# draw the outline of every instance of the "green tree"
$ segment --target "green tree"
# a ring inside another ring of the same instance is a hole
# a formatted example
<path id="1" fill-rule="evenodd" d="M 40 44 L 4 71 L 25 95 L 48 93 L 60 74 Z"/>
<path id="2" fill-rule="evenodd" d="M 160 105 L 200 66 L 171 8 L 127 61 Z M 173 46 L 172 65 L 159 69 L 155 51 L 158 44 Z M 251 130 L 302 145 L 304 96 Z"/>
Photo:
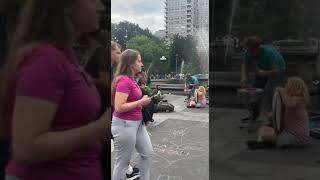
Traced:
<path id="1" fill-rule="evenodd" d="M 124 21 L 117 23 L 113 23 L 111 24 L 112 40 L 117 42 L 122 45 L 124 49 L 126 49 L 127 43 L 131 38 L 141 35 L 143 35 L 154 40 L 155 41 L 160 41 L 148 30 L 150 29 L 143 29 L 137 24 L 132 23 L 128 21 Z"/>
<path id="2" fill-rule="evenodd" d="M 127 48 L 134 49 L 138 50 L 140 52 L 143 64 L 144 64 L 145 69 L 149 74 L 152 73 L 165 73 L 169 72 L 169 70 L 168 61 L 162 61 L 159 59 L 163 56 L 168 57 L 168 54 L 166 50 L 164 45 L 159 41 L 156 41 L 148 37 L 141 35 L 133 38 L 129 40 L 127 44 Z"/>

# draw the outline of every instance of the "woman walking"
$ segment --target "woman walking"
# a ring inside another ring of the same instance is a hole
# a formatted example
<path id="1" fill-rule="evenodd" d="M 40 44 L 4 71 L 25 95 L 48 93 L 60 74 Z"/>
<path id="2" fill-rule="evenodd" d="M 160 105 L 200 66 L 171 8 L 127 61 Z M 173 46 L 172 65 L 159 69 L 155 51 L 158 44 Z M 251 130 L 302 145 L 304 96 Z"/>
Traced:
<path id="1" fill-rule="evenodd" d="M 147 132 L 145 125 L 143 124 L 142 107 L 148 105 L 152 99 L 146 95 L 142 97 L 142 93 L 139 86 L 134 79 L 137 73 L 141 72 L 142 65 L 140 53 L 131 49 L 126 49 L 121 55 L 121 59 L 116 72 L 113 84 L 112 92 L 114 99 L 114 113 L 113 113 L 111 130 L 114 138 L 115 151 L 118 152 L 113 174 L 113 180 L 125 180 L 125 172 L 128 167 L 128 162 L 130 162 L 134 146 L 140 155 L 140 180 L 149 180 L 150 174 L 150 160 L 153 153 L 153 150 L 150 138 Z"/>

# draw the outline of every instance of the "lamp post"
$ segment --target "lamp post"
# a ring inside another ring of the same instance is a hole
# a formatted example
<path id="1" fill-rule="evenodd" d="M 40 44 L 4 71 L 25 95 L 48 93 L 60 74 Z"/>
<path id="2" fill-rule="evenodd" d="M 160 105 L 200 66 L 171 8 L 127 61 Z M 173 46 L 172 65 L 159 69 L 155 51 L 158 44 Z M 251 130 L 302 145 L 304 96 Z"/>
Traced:
<path id="1" fill-rule="evenodd" d="M 177 60 L 178 54 L 176 54 L 176 75 L 177 73 Z"/>
<path id="2" fill-rule="evenodd" d="M 162 56 L 160 59 L 160 61 L 166 61 L 167 60 L 165 56 Z"/>
<path id="3" fill-rule="evenodd" d="M 165 61 L 166 59 L 165 55 L 164 57 L 163 55 L 160 59 L 160 61 Z"/>

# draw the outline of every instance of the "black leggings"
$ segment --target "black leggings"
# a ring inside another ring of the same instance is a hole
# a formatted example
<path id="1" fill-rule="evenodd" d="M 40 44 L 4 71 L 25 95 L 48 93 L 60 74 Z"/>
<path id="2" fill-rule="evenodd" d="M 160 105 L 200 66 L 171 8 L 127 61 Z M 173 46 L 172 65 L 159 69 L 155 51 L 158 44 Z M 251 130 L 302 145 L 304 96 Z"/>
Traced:
<path id="1" fill-rule="evenodd" d="M 5 142 L 2 142 L 1 140 L 0 145 L 0 180 L 4 180 L 5 178 L 5 169 L 9 159 L 9 143 Z"/>
<path id="2" fill-rule="evenodd" d="M 102 168 L 103 180 L 110 180 L 111 178 L 111 172 L 110 174 L 111 166 L 111 153 L 110 148 L 111 150 L 110 140 L 106 142 L 103 145 L 102 151 L 101 154 L 101 164 Z"/>

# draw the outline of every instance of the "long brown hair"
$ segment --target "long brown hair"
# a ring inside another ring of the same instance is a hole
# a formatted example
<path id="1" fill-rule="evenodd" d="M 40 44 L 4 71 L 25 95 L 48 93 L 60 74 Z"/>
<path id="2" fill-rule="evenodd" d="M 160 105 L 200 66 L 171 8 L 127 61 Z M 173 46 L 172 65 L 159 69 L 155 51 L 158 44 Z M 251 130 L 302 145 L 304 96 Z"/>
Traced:
<path id="1" fill-rule="evenodd" d="M 113 104 L 115 94 L 116 84 L 120 77 L 124 75 L 132 77 L 132 67 L 140 54 L 137 50 L 132 49 L 128 49 L 123 52 L 122 52 L 119 64 L 118 65 L 115 74 L 112 85 L 112 102 Z"/>
<path id="2" fill-rule="evenodd" d="M 7 120 L 11 115 L 13 107 L 6 104 L 11 104 L 14 99 L 14 94 L 11 94 L 14 90 L 16 67 L 20 58 L 34 49 L 38 45 L 43 42 L 47 42 L 59 48 L 71 48 L 72 46 L 74 36 L 73 35 L 74 32 L 70 17 L 67 13 L 68 8 L 70 8 L 74 0 L 29 0 L 22 3 L 23 8 L 20 12 L 16 30 L 13 36 L 12 42 L 10 46 L 9 53 L 5 64 L 1 67 L 0 74 L 0 98 L 2 101 L 0 118 Z"/>
<path id="3" fill-rule="evenodd" d="M 306 103 L 309 103 L 310 101 L 310 97 L 307 85 L 305 83 L 300 77 L 292 76 L 294 77 L 289 77 L 288 80 L 287 85 L 286 83 L 285 90 L 286 94 L 293 96 L 295 96 L 302 97 Z"/>
<path id="4" fill-rule="evenodd" d="M 132 69 L 131 69 L 137 59 L 140 54 L 137 50 L 130 49 L 126 49 L 121 55 L 121 58 L 115 74 L 115 80 L 118 76 L 123 75 L 132 76 Z"/>

